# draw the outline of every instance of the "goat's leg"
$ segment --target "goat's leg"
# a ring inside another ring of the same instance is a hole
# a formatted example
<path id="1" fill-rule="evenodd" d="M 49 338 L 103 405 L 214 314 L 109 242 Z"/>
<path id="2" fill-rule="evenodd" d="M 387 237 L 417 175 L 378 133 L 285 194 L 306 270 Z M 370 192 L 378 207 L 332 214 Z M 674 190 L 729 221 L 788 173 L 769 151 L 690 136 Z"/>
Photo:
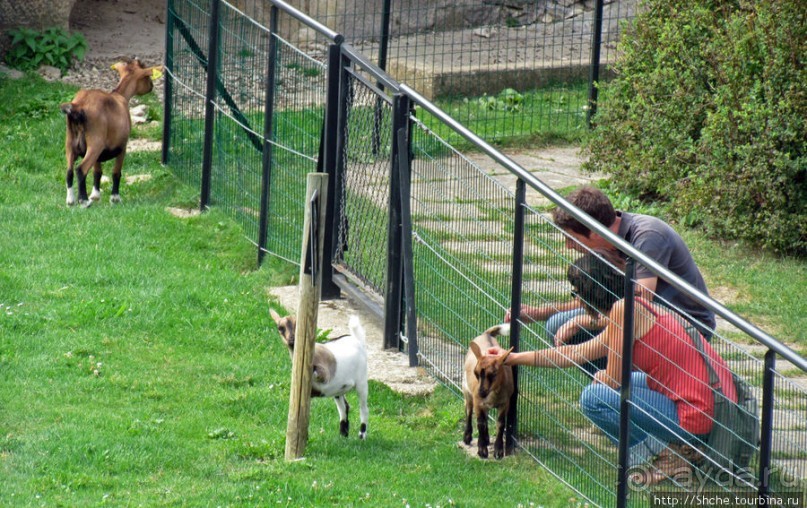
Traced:
<path id="1" fill-rule="evenodd" d="M 356 388 L 360 404 L 360 419 L 361 423 L 359 433 L 359 439 L 365 439 L 368 427 L 369 419 L 369 413 L 367 401 L 368 397 L 368 386 L 366 382 L 357 384 Z"/>
<path id="2" fill-rule="evenodd" d="M 85 208 L 90 207 L 92 203 L 88 198 L 86 186 L 86 178 L 90 168 L 96 164 L 100 155 L 100 151 L 92 148 L 88 147 L 83 159 L 81 163 L 78 167 L 77 175 L 78 177 L 78 201 L 81 206 Z"/>
<path id="3" fill-rule="evenodd" d="M 466 423 L 463 437 L 463 441 L 466 445 L 470 445 L 472 441 L 472 431 L 473 433 L 472 424 L 474 412 L 473 409 L 473 400 L 472 396 L 466 393 L 465 396 L 465 409 Z"/>
<path id="4" fill-rule="evenodd" d="M 93 188 L 91 193 L 89 197 L 91 201 L 99 201 L 101 196 L 100 186 L 101 184 L 102 172 L 101 163 L 97 161 L 93 166 Z"/>
<path id="5" fill-rule="evenodd" d="M 478 441 L 478 456 L 487 459 L 489 454 L 488 449 L 490 443 L 488 423 L 488 416 L 486 411 L 478 410 L 477 415 Z"/>
<path id="6" fill-rule="evenodd" d="M 494 458 L 499 459 L 504 458 L 504 438 L 505 424 L 507 413 L 507 407 L 500 407 L 497 413 L 497 433 L 494 444 Z"/>
<path id="7" fill-rule="evenodd" d="M 122 152 L 116 157 L 112 175 L 112 189 L 110 197 L 110 203 L 121 203 L 120 193 L 119 195 L 121 176 L 123 163 L 126 152 L 125 147 Z"/>
<path id="8" fill-rule="evenodd" d="M 349 420 L 348 418 L 350 407 L 344 395 L 341 395 L 334 397 L 338 410 L 340 419 L 340 435 L 347 437 L 349 433 Z"/>
<path id="9" fill-rule="evenodd" d="M 76 202 L 76 198 L 75 189 L 73 188 L 74 178 L 74 168 L 76 156 L 69 147 L 66 151 L 67 164 L 66 179 L 65 178 L 67 191 L 66 198 L 66 202 L 67 206 L 73 206 Z"/>

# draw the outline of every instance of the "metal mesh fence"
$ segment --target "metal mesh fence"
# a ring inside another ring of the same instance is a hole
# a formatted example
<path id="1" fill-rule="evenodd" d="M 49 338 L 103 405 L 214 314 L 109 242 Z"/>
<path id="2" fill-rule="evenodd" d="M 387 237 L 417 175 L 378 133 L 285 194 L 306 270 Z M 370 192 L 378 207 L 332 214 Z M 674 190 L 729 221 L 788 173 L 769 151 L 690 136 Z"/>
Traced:
<path id="1" fill-rule="evenodd" d="M 341 158 L 344 169 L 342 192 L 339 197 L 340 221 L 334 264 L 339 270 L 378 295 L 383 295 L 386 282 L 387 262 L 387 238 L 390 197 L 391 147 L 392 124 L 391 119 L 391 105 L 387 96 L 376 89 L 357 66 L 347 76 L 346 110 L 347 118 L 342 136 L 344 141 Z"/>
<path id="2" fill-rule="evenodd" d="M 410 156 L 411 168 L 410 195 L 412 256 L 420 363 L 458 395 L 467 344 L 490 326 L 502 321 L 512 298 L 516 212 L 524 212 L 522 279 L 519 284 L 524 305 L 559 305 L 572 301 L 576 290 L 567 277 L 567 269 L 581 255 L 577 246 L 549 220 L 546 194 L 528 187 L 524 206 L 519 206 L 512 190 L 521 175 L 499 161 L 476 162 L 489 156 L 465 153 L 442 134 L 454 128 L 420 104 L 411 117 Z M 212 140 L 211 202 L 238 219 L 251 239 L 259 235 L 261 197 L 267 197 L 267 251 L 296 264 L 300 249 L 306 173 L 317 170 L 328 94 L 324 46 L 310 39 L 304 49 L 257 24 L 251 16 L 223 2 L 219 30 L 219 58 Z M 378 72 L 353 52 L 342 50 L 341 112 L 334 121 L 338 122 L 335 266 L 372 299 L 383 301 L 389 278 L 390 211 L 397 197 L 393 182 L 396 118 L 389 93 L 410 93 L 387 82 L 383 91 L 377 84 Z M 618 468 L 616 444 L 590 423 L 581 404 L 581 396 L 591 384 L 592 366 L 584 364 L 563 369 L 520 368 L 516 439 L 520 448 L 595 505 L 614 505 Z M 710 342 L 730 370 L 748 380 L 759 402 L 764 398 L 763 386 L 775 386 L 772 399 L 771 492 L 784 493 L 802 487 L 807 476 L 807 388 L 803 383 L 803 372 L 784 362 L 773 366 L 775 355 L 740 330 L 722 326 Z M 205 136 L 205 99 L 209 13 L 193 1 L 173 1 L 169 8 L 175 17 L 169 39 L 173 61 L 169 166 L 184 180 L 198 186 Z M 659 489 L 680 493 L 693 488 L 729 493 L 749 487 L 732 476 L 709 478 L 696 473 L 688 479 L 675 478 L 653 488 L 633 488 L 630 504 L 643 507 Z M 524 322 L 520 329 L 520 351 L 554 349 L 555 345 L 550 321 Z M 763 465 L 758 454 L 749 465 L 755 476 Z M 271 108 L 271 129 L 264 125 L 267 102 Z M 268 181 L 261 183 L 261 172 L 268 169 Z M 260 196 L 264 184 L 269 196 Z"/>
<path id="3" fill-rule="evenodd" d="M 198 189 L 200 182 L 204 136 L 206 69 L 206 47 L 208 39 L 209 21 L 209 2 L 170 1 L 168 5 L 169 22 L 174 29 L 167 32 L 167 54 L 174 56 L 168 63 L 171 70 L 172 94 L 165 99 L 171 101 L 169 114 L 171 123 L 169 143 L 171 148 L 169 160 L 172 170 L 181 180 Z"/>
<path id="4" fill-rule="evenodd" d="M 377 0 L 369 2 L 348 1 L 336 6 L 321 2 L 310 2 L 303 10 L 345 35 L 346 39 L 400 82 L 408 84 L 487 140 L 540 137 L 576 138 L 586 128 L 595 36 L 596 2 L 555 2 L 544 0 L 432 2 L 405 0 Z M 599 82 L 609 78 L 609 66 L 615 61 L 617 44 L 622 23 L 633 18 L 636 0 L 604 1 L 599 50 Z M 436 123 L 430 126 L 453 143 L 461 140 L 453 132 Z"/>

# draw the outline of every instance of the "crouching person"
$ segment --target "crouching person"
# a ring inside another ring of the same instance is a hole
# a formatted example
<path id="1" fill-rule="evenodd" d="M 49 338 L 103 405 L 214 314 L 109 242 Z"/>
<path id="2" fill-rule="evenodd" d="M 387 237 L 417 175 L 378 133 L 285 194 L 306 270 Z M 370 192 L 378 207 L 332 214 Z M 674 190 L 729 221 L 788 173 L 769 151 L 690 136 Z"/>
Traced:
<path id="1" fill-rule="evenodd" d="M 631 392 L 630 467 L 651 461 L 650 467 L 637 468 L 630 480 L 652 485 L 666 479 L 690 475 L 692 464 L 700 455 L 695 449 L 708 435 L 712 427 L 714 396 L 706 366 L 686 328 L 686 321 L 668 308 L 637 296 L 635 300 L 634 323 L 633 370 L 631 377 Z M 567 368 L 606 357 L 606 367 L 595 374 L 592 384 L 583 389 L 580 402 L 583 413 L 614 442 L 618 442 L 624 311 L 624 281 L 622 260 L 603 251 L 583 255 L 570 268 L 567 275 L 576 297 L 583 302 L 589 315 L 599 314 L 606 317 L 604 330 L 592 340 L 579 344 L 528 352 L 510 353 L 504 361 L 508 365 Z M 721 382 L 726 397 L 736 403 L 737 397 L 731 374 L 723 360 L 706 341 L 701 341 Z M 504 355 L 508 353 L 499 348 L 490 348 L 488 355 Z"/>

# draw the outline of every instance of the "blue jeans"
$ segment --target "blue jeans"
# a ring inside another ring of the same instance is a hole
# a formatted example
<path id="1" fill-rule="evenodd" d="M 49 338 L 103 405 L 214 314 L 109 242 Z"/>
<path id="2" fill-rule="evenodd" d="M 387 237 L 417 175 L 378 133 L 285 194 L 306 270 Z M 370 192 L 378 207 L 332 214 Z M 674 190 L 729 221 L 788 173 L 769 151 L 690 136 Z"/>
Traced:
<path id="1" fill-rule="evenodd" d="M 546 322 L 545 327 L 547 331 L 549 340 L 554 342 L 555 336 L 560 328 L 575 317 L 585 314 L 585 309 L 580 308 L 567 311 L 559 312 L 551 316 Z M 566 344 L 577 344 L 585 342 L 596 336 L 602 330 L 581 330 L 570 339 Z M 592 378 L 596 372 L 605 368 L 607 362 L 607 358 L 603 358 L 580 365 Z"/>
<path id="2" fill-rule="evenodd" d="M 649 388 L 646 374 L 641 372 L 633 372 L 631 376 L 631 399 L 629 445 L 631 449 L 631 462 L 646 460 L 655 455 L 668 443 L 674 442 L 698 443 L 698 437 L 683 429 L 679 424 L 679 418 L 676 403 L 666 396 Z M 580 402 L 583 413 L 616 444 L 619 436 L 619 421 L 620 391 L 603 384 L 591 384 L 582 391 Z"/>

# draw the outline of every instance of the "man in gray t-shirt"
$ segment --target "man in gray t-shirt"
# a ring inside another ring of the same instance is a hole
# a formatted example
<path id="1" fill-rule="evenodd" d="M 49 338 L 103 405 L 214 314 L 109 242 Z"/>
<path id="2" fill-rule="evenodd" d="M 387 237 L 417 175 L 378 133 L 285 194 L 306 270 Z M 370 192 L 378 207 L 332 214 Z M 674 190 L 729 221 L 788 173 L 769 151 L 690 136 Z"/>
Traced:
<path id="1" fill-rule="evenodd" d="M 708 294 L 704 280 L 684 241 L 668 224 L 654 217 L 615 211 L 608 197 L 597 188 L 585 186 L 572 192 L 567 198 L 569 202 L 589 215 L 642 252 L 704 293 Z M 590 339 L 602 329 L 603 324 L 596 318 L 586 314 L 580 302 L 576 301 L 534 307 L 526 305 L 521 307 L 520 318 L 525 321 L 546 321 L 546 329 L 556 345 L 579 343 Z M 716 324 L 714 313 L 691 299 L 641 265 L 637 265 L 636 276 L 637 284 L 646 297 L 678 310 L 699 329 L 707 341 L 711 338 Z M 612 245 L 560 208 L 553 210 L 553 221 L 571 237 L 566 240 L 567 247 L 576 250 L 582 250 L 581 245 L 589 249 L 614 250 Z M 583 367 L 591 373 L 602 365 L 589 364 Z M 509 321 L 510 315 L 509 311 L 504 319 Z"/>

